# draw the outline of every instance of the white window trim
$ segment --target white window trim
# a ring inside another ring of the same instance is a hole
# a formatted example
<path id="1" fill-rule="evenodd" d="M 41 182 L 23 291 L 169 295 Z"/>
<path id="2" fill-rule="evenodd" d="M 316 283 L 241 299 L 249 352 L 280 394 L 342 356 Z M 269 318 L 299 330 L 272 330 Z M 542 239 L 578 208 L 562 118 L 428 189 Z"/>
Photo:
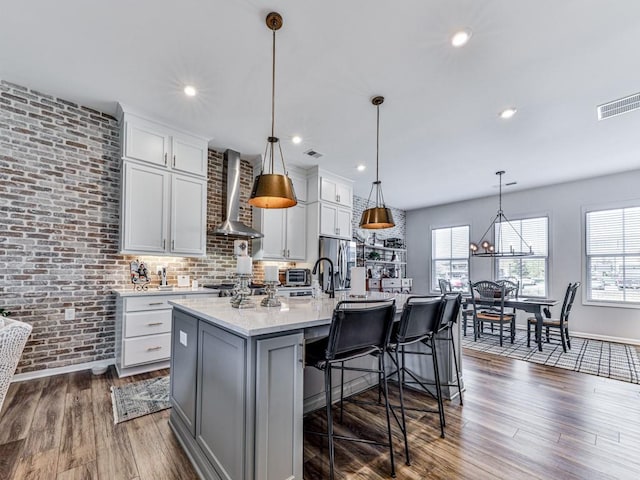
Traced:
<path id="1" fill-rule="evenodd" d="M 542 218 L 547 218 L 547 249 L 545 275 L 545 283 L 546 291 L 544 296 L 537 296 L 527 295 L 528 298 L 549 298 L 550 292 L 552 292 L 551 277 L 550 273 L 552 268 L 552 230 L 551 217 L 549 213 L 541 213 L 537 214 L 521 215 L 513 218 L 509 218 L 509 222 L 513 222 L 531 219 Z M 494 258 L 492 272 L 494 282 L 498 279 L 498 258 Z M 513 257 L 517 259 L 538 258 L 546 258 L 542 256 L 534 256 L 528 257 Z M 495 244 L 495 228 L 493 228 L 492 237 Z M 522 289 L 522 285 L 520 285 L 520 293 Z M 521 292 L 518 296 L 522 296 Z"/>
<path id="2" fill-rule="evenodd" d="M 429 227 L 429 258 L 428 267 L 429 271 L 427 280 L 429 287 L 428 289 L 430 294 L 440 294 L 440 289 L 432 285 L 434 260 L 433 255 L 433 231 L 441 229 L 451 229 L 461 227 L 467 227 L 469 242 L 471 242 L 471 223 L 460 223 L 462 224 L 438 225 L 437 226 L 431 225 Z M 470 280 L 472 278 L 471 269 L 471 257 L 470 250 L 467 254 L 468 276 Z M 450 260 L 461 260 L 459 259 L 447 259 Z"/>
<path id="3" fill-rule="evenodd" d="M 581 288 L 582 292 L 582 304 L 586 306 L 629 309 L 636 310 L 640 309 L 640 303 L 618 302 L 610 300 L 600 301 L 589 299 L 588 282 L 588 266 L 586 248 L 587 238 L 586 217 L 587 213 L 608 210 L 620 209 L 636 207 L 640 207 L 640 198 L 627 200 L 581 206 L 581 279 L 583 288 Z"/>

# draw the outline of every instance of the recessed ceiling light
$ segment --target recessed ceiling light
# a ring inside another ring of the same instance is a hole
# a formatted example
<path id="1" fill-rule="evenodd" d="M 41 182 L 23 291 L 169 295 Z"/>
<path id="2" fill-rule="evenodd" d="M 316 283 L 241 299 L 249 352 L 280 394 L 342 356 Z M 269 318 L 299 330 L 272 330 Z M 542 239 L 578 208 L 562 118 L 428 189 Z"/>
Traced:
<path id="1" fill-rule="evenodd" d="M 302 142 L 302 138 L 301 137 L 296 135 L 292 137 L 292 143 L 296 144 L 300 144 Z"/>
<path id="2" fill-rule="evenodd" d="M 366 169 L 366 165 L 362 164 L 360 164 L 356 167 L 357 169 L 357 170 L 361 172 L 365 170 Z"/>
<path id="3" fill-rule="evenodd" d="M 513 107 L 511 107 L 505 109 L 499 113 L 499 117 L 503 119 L 509 119 L 513 117 L 516 113 L 517 109 Z"/>
<path id="4" fill-rule="evenodd" d="M 184 87 L 184 92 L 187 96 L 192 97 L 196 95 L 197 93 L 197 91 L 194 86 L 188 85 Z"/>
<path id="5" fill-rule="evenodd" d="M 463 30 L 457 32 L 452 36 L 451 41 L 452 46 L 458 48 L 463 46 L 467 44 L 472 35 L 472 31 L 467 29 Z"/>

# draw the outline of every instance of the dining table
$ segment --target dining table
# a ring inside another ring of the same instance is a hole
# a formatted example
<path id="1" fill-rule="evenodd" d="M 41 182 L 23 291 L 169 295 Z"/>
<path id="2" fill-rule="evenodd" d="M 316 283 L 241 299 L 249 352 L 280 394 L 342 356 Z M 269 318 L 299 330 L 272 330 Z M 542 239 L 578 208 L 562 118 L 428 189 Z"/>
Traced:
<path id="1" fill-rule="evenodd" d="M 538 350 L 542 352 L 543 309 L 554 306 L 559 303 L 557 300 L 546 298 L 524 298 L 508 297 L 504 299 L 504 308 L 512 308 L 533 314 L 536 319 L 535 340 L 538 346 Z M 496 305 L 496 302 L 500 302 L 500 299 L 485 297 L 475 297 L 476 304 L 485 305 Z M 462 300 L 462 305 L 465 310 L 472 304 L 470 295 L 465 295 Z"/>

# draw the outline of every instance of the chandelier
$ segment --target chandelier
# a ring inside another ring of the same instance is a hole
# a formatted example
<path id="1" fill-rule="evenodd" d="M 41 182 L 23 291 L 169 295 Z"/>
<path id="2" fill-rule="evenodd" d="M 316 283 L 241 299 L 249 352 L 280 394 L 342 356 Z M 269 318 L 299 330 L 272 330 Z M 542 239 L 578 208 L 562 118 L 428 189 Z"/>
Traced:
<path id="1" fill-rule="evenodd" d="M 499 171 L 495 174 L 499 176 L 499 203 L 498 212 L 478 243 L 470 243 L 470 251 L 473 256 L 484 257 L 517 257 L 530 256 L 534 254 L 532 247 L 526 242 L 518 230 L 516 230 L 505 215 L 502 209 L 502 176 L 506 171 Z M 503 230 L 509 228 L 514 232 L 521 243 L 521 247 L 524 246 L 528 250 L 518 250 L 514 249 L 513 245 L 510 245 L 509 250 L 505 250 L 503 243 L 504 239 Z M 495 233 L 495 243 L 493 244 L 488 240 L 487 236 L 492 229 Z"/>

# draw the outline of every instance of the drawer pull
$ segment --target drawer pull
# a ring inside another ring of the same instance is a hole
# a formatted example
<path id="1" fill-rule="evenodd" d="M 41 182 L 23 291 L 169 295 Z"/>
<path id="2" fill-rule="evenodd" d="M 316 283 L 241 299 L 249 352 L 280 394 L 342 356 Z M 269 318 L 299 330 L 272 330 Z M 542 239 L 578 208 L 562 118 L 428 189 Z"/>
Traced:
<path id="1" fill-rule="evenodd" d="M 163 325 L 163 322 L 154 322 L 150 323 L 147 323 L 147 326 L 156 326 Z"/>
<path id="2" fill-rule="evenodd" d="M 152 347 L 149 347 L 145 350 L 150 351 L 156 351 L 162 349 L 162 347 L 160 346 L 156 346 Z"/>
<path id="3" fill-rule="evenodd" d="M 153 302 L 148 304 L 150 306 L 160 305 L 163 305 L 163 302 Z"/>

